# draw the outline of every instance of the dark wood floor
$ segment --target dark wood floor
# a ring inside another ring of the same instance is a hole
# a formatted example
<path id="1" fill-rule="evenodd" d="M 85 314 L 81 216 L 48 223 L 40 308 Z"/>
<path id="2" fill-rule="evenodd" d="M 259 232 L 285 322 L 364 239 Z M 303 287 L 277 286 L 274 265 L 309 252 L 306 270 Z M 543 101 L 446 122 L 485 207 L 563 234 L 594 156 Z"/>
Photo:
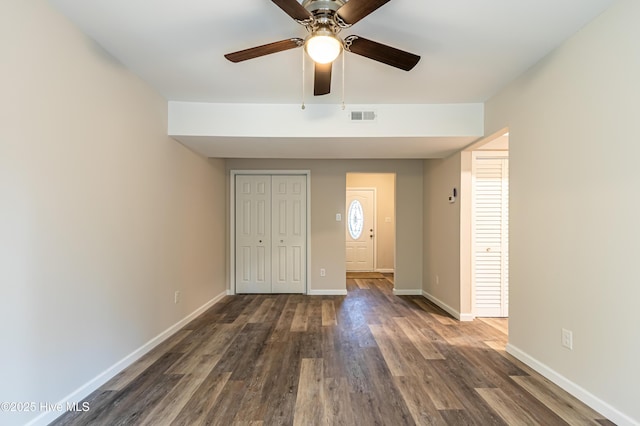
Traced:
<path id="1" fill-rule="evenodd" d="M 84 413 L 68 413 L 56 421 L 54 425 L 192 425 L 205 424 L 228 425 L 506 425 L 611 425 L 607 420 L 505 353 L 507 321 L 498 319 L 459 323 L 420 296 L 392 296 L 392 280 L 386 279 L 348 279 L 348 296 L 248 295 L 227 297 L 86 399 L 91 409 Z"/>

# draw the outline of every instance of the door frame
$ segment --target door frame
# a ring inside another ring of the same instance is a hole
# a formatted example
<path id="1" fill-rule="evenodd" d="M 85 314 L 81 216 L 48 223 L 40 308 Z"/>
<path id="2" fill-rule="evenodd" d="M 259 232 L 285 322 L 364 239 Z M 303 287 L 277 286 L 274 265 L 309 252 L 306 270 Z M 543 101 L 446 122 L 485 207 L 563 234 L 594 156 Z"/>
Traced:
<path id="1" fill-rule="evenodd" d="M 229 216 L 229 227 L 228 231 L 229 245 L 229 261 L 228 265 L 229 271 L 229 280 L 227 286 L 227 295 L 236 295 L 235 280 L 235 228 L 236 224 L 235 217 L 235 192 L 236 188 L 235 181 L 236 175 L 304 175 L 306 178 L 306 207 L 307 212 L 306 216 L 306 269 L 304 290 L 304 294 L 309 294 L 310 286 L 310 279 L 311 249 L 311 192 L 310 180 L 311 174 L 310 170 L 235 170 L 230 170 L 230 178 L 229 187 L 230 191 Z"/>
<path id="2" fill-rule="evenodd" d="M 346 235 L 348 231 L 348 211 L 349 207 L 346 202 L 346 199 L 349 191 L 372 191 L 373 195 L 373 203 L 372 222 L 374 239 L 373 244 L 373 252 L 372 267 L 373 271 L 377 271 L 377 187 L 346 187 L 345 196 L 345 211 L 344 215 L 345 219 L 345 227 L 344 231 L 345 237 L 345 251 L 346 249 Z M 346 264 L 346 257 L 345 262 Z"/>

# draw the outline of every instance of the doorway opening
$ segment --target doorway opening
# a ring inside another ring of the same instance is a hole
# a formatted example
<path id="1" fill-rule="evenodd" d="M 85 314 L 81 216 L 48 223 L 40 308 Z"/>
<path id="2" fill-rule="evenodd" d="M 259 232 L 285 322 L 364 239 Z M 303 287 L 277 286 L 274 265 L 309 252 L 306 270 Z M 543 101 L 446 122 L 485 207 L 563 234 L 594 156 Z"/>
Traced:
<path id="1" fill-rule="evenodd" d="M 347 173 L 346 180 L 345 242 L 346 271 L 348 276 L 356 274 L 363 277 L 367 276 L 383 278 L 387 276 L 393 277 L 395 270 L 395 250 L 396 246 L 395 235 L 395 183 L 396 177 L 394 173 Z"/>
<path id="2" fill-rule="evenodd" d="M 473 316 L 507 328 L 509 289 L 509 138 L 508 129 L 503 130 L 470 147 L 466 150 L 470 155 L 470 189 L 471 197 L 468 217 L 471 230 L 469 240 L 470 279 L 469 294 Z"/>

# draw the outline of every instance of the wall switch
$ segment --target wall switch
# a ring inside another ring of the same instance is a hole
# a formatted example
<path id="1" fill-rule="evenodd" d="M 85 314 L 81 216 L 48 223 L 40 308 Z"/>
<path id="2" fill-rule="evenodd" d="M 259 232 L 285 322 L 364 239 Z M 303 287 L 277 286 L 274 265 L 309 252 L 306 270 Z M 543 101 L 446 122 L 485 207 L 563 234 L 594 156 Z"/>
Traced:
<path id="1" fill-rule="evenodd" d="M 175 291 L 174 296 L 174 304 L 176 304 L 180 303 L 181 297 L 181 292 L 179 291 Z"/>
<path id="2" fill-rule="evenodd" d="M 567 348 L 571 350 L 573 349 L 573 338 L 572 331 L 563 328 L 562 331 L 562 345 Z"/>
<path id="3" fill-rule="evenodd" d="M 320 275 L 321 277 L 325 277 L 326 276 L 326 272 L 325 268 L 321 268 L 320 271 Z"/>
<path id="4" fill-rule="evenodd" d="M 342 217 L 340 213 L 337 213 L 335 217 L 336 217 L 336 221 L 341 221 Z"/>
<path id="5" fill-rule="evenodd" d="M 436 275 L 435 278 L 435 284 L 438 285 L 439 285 L 439 275 Z"/>

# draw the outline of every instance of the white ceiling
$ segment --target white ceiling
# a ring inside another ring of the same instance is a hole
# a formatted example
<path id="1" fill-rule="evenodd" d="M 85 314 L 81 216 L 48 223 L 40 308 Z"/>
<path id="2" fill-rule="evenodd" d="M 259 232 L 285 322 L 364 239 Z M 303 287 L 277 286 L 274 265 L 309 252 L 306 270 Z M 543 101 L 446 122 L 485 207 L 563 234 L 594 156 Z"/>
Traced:
<path id="1" fill-rule="evenodd" d="M 422 59 L 412 71 L 405 72 L 353 54 L 346 53 L 345 95 L 347 104 L 431 104 L 484 102 L 505 85 L 543 57 L 608 7 L 615 0 L 392 0 L 349 29 L 342 32 L 340 36 L 355 34 L 421 55 Z M 306 31 L 269 0 L 235 0 L 231 1 L 195 0 L 165 0 L 147 1 L 125 0 L 50 0 L 50 2 L 107 51 L 150 84 L 168 100 L 220 103 L 291 104 L 301 103 L 302 49 L 295 49 L 235 64 L 226 60 L 223 55 L 230 52 L 292 37 L 304 37 Z M 341 62 L 337 61 L 334 67 L 332 94 L 321 97 L 310 96 L 312 85 L 312 65 L 308 63 L 306 81 L 306 104 L 322 103 L 341 104 Z"/>

